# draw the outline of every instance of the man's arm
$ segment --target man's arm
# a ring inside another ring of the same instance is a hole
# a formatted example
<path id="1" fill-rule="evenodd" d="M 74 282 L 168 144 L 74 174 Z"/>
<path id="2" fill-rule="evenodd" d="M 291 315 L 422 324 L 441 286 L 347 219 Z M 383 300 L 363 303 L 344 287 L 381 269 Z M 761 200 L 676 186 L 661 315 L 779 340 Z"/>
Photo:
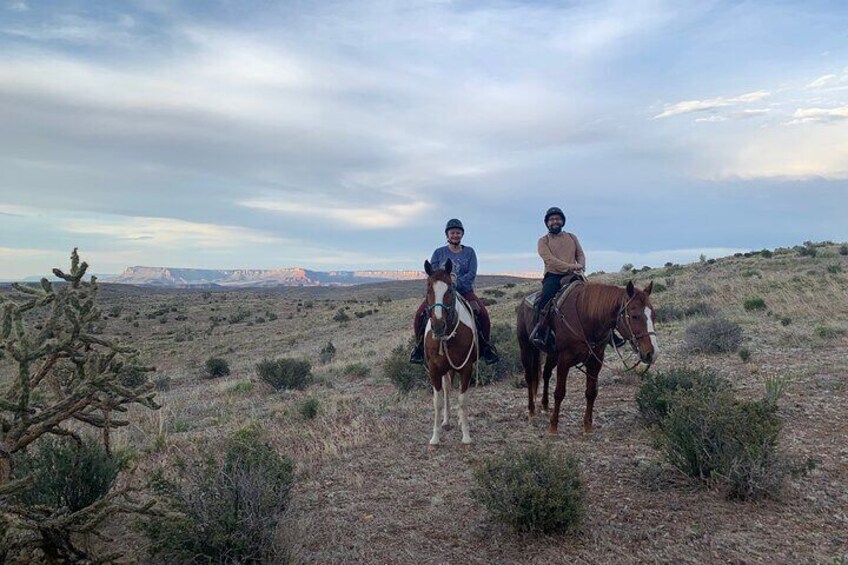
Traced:
<path id="1" fill-rule="evenodd" d="M 545 265 L 549 265 L 562 272 L 570 271 L 574 269 L 574 265 L 555 257 L 549 247 L 544 237 L 539 240 L 537 248 L 538 253 L 543 260 Z"/>

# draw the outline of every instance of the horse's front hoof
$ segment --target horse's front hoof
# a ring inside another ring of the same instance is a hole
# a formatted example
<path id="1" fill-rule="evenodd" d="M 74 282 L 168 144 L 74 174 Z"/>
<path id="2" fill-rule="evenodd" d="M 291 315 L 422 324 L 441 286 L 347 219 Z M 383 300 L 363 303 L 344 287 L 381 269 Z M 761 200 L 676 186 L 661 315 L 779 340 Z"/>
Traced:
<path id="1" fill-rule="evenodd" d="M 442 423 L 441 425 L 441 429 L 444 431 L 449 431 L 454 427 L 448 423 Z"/>
<path id="2" fill-rule="evenodd" d="M 473 440 L 470 438 L 463 438 L 462 443 L 464 446 L 468 447 L 472 445 L 473 445 Z"/>
<path id="3" fill-rule="evenodd" d="M 553 425 L 549 427 L 548 432 L 548 433 L 552 435 L 556 435 L 558 432 L 557 426 L 553 426 Z"/>
<path id="4" fill-rule="evenodd" d="M 438 441 L 434 442 L 435 441 L 431 440 L 428 445 L 428 450 L 430 451 L 434 451 L 438 449 L 439 445 L 440 445 Z"/>
<path id="5" fill-rule="evenodd" d="M 589 426 L 584 426 L 584 434 L 592 434 L 593 432 L 593 428 L 590 424 Z"/>

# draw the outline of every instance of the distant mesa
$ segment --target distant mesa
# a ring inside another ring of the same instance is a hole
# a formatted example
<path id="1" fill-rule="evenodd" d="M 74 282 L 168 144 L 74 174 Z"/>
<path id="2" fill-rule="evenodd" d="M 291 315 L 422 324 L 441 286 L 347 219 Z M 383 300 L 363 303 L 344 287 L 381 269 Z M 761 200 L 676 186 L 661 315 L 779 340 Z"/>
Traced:
<path id="1" fill-rule="evenodd" d="M 236 288 L 241 287 L 310 286 L 348 286 L 379 282 L 423 279 L 424 273 L 414 271 L 316 271 L 299 268 L 289 268 L 265 270 L 250 269 L 220 270 L 134 266 L 128 268 L 120 275 L 103 279 L 103 282 L 148 286 L 169 287 L 177 288 L 224 287 Z"/>

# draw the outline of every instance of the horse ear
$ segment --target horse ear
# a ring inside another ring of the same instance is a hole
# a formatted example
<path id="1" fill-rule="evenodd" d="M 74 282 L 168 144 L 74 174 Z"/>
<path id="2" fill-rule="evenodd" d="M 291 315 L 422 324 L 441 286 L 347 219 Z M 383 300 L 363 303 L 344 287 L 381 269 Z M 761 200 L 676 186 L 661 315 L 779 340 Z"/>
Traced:
<path id="1" fill-rule="evenodd" d="M 447 259 L 444 268 L 444 270 L 446 274 L 450 274 L 452 271 L 453 265 L 453 261 L 452 263 L 451 259 Z"/>
<path id="2" fill-rule="evenodd" d="M 632 280 L 629 280 L 626 286 L 626 290 L 629 297 L 632 298 L 635 294 L 635 288 L 633 284 Z"/>
<path id="3" fill-rule="evenodd" d="M 651 281 L 647 287 L 645 287 L 644 291 L 647 296 L 650 296 L 651 293 L 653 288 L 653 280 L 651 280 Z"/>
<path id="4" fill-rule="evenodd" d="M 432 275 L 433 270 L 429 260 L 425 260 L 424 265 L 425 272 L 428 276 Z"/>

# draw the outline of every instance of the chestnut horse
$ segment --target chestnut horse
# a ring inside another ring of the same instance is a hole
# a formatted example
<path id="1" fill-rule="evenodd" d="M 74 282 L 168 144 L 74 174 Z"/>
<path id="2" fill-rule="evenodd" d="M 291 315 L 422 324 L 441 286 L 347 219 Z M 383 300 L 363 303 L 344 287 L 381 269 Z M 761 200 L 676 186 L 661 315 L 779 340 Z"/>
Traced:
<path id="1" fill-rule="evenodd" d="M 425 271 L 428 276 L 426 300 L 429 319 L 425 330 L 424 345 L 425 364 L 433 389 L 434 423 L 432 436 L 429 443 L 433 447 L 439 444 L 441 430 L 448 428 L 449 406 L 449 393 L 453 376 L 460 375 L 460 390 L 458 404 L 458 415 L 464 444 L 472 444 L 466 410 L 466 396 L 479 352 L 476 326 L 471 308 L 455 290 L 451 274 L 453 263 L 448 259 L 443 269 L 434 269 L 429 261 L 425 261 Z M 440 404 L 439 394 L 443 391 L 443 412 L 440 425 Z"/>
<path id="2" fill-rule="evenodd" d="M 542 406 L 547 411 L 548 383 L 553 367 L 557 367 L 557 378 L 554 396 L 554 408 L 550 418 L 550 433 L 557 433 L 560 407 L 565 394 L 567 376 L 570 368 L 583 363 L 586 375 L 584 433 L 592 432 L 594 402 L 597 395 L 597 378 L 603 364 L 606 346 L 610 341 L 612 330 L 617 330 L 639 355 L 640 361 L 649 365 L 655 361 L 659 351 L 654 328 L 655 314 L 649 298 L 653 285 L 653 281 L 643 290 L 636 288 L 631 281 L 624 288 L 600 283 L 578 283 L 558 305 L 559 295 L 549 303 L 548 318 L 556 337 L 556 353 L 546 354 Z M 533 328 L 533 309 L 523 299 L 517 310 L 517 332 L 528 391 L 528 408 L 531 419 L 535 414 L 535 399 L 538 387 L 542 352 L 533 345 L 529 338 Z"/>

